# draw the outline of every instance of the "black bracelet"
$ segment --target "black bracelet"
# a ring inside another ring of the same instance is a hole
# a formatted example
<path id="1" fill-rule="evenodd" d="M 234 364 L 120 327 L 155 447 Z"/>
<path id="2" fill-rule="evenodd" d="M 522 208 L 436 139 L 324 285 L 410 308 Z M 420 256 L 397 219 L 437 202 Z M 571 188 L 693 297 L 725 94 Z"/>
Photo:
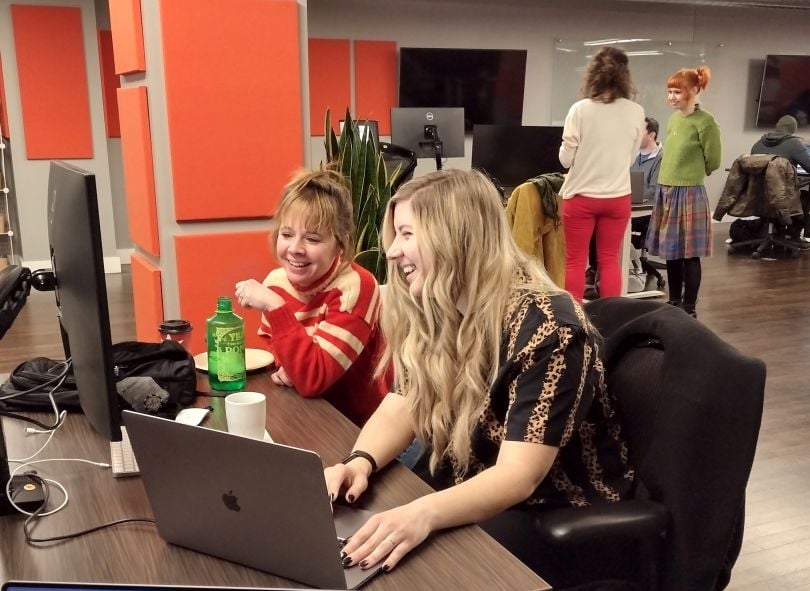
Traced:
<path id="1" fill-rule="evenodd" d="M 366 460 L 370 463 L 372 469 L 371 472 L 373 473 L 377 472 L 378 468 L 377 464 L 374 458 L 369 453 L 362 450 L 353 450 L 348 456 L 343 459 L 340 463 L 347 464 L 351 461 L 357 458 L 362 458 Z"/>

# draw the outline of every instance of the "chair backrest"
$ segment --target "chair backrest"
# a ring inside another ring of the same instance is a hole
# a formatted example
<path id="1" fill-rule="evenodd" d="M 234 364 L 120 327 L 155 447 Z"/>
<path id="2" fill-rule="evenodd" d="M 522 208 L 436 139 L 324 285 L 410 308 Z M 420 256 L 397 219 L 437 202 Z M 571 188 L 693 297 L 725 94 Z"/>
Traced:
<path id="1" fill-rule="evenodd" d="M 404 147 L 389 143 L 381 142 L 379 145 L 387 171 L 389 177 L 396 172 L 396 176 L 392 180 L 392 194 L 396 192 L 401 185 L 412 177 L 417 164 L 417 159 L 414 152 Z"/>
<path id="2" fill-rule="evenodd" d="M 754 456 L 764 401 L 765 367 L 762 361 L 744 356 L 703 325 L 678 309 L 663 303 L 621 298 L 605 298 L 586 304 L 587 313 L 604 338 L 608 386 L 617 399 L 637 475 L 650 497 L 666 505 L 672 517 L 662 572 L 662 589 L 712 589 L 723 571 L 735 533 Z"/>

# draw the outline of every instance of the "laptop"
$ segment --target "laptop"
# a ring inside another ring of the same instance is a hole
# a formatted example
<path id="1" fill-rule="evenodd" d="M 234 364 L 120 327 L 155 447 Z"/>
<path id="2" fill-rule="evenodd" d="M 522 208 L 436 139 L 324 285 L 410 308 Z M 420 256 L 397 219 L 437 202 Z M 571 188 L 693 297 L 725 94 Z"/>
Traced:
<path id="1" fill-rule="evenodd" d="M 128 584 L 114 583 L 69 583 L 47 582 L 21 582 L 9 581 L 2 584 L 2 591 L 290 591 L 282 588 L 236 587 L 201 586 L 165 585 Z"/>
<path id="2" fill-rule="evenodd" d="M 645 199 L 644 192 L 644 171 L 634 171 L 630 171 L 631 189 L 631 205 L 637 205 L 646 203 L 650 200 Z"/>
<path id="3" fill-rule="evenodd" d="M 382 565 L 365 570 L 355 566 L 344 570 L 340 557 L 341 542 L 359 529 L 373 513 L 336 504 L 333 514 L 324 479 L 321 458 L 312 451 L 247 438 L 220 431 L 185 424 L 145 414 L 123 411 L 123 416 L 160 535 L 167 542 L 321 588 L 355 589 L 379 572 Z"/>

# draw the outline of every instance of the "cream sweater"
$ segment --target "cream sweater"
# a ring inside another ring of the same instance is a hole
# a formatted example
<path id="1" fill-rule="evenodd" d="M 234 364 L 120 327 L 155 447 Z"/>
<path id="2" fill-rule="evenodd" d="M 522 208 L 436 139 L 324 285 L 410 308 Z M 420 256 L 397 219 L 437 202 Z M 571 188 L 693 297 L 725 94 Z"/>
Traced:
<path id="1" fill-rule="evenodd" d="M 560 162 L 570 169 L 559 193 L 566 199 L 578 194 L 598 198 L 612 198 L 630 194 L 630 168 L 639 149 L 645 129 L 644 110 L 640 105 L 627 99 L 618 99 L 612 103 L 602 103 L 587 98 L 573 104 L 565 120 L 562 144 L 559 151 Z"/>

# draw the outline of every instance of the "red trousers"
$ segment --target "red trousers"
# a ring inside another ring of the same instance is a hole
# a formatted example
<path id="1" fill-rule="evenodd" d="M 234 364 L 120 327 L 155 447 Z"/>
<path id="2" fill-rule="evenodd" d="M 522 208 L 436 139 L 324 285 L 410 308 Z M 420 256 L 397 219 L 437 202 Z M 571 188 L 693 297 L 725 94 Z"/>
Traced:
<path id="1" fill-rule="evenodd" d="M 582 302 L 585 285 L 585 274 L 590 240 L 596 229 L 597 259 L 599 278 L 599 292 L 601 297 L 621 296 L 621 277 L 620 253 L 631 215 L 631 202 L 630 195 L 612 198 L 598 198 L 576 195 L 563 201 L 563 226 L 566 244 L 566 264 L 565 287 L 577 301 Z"/>

